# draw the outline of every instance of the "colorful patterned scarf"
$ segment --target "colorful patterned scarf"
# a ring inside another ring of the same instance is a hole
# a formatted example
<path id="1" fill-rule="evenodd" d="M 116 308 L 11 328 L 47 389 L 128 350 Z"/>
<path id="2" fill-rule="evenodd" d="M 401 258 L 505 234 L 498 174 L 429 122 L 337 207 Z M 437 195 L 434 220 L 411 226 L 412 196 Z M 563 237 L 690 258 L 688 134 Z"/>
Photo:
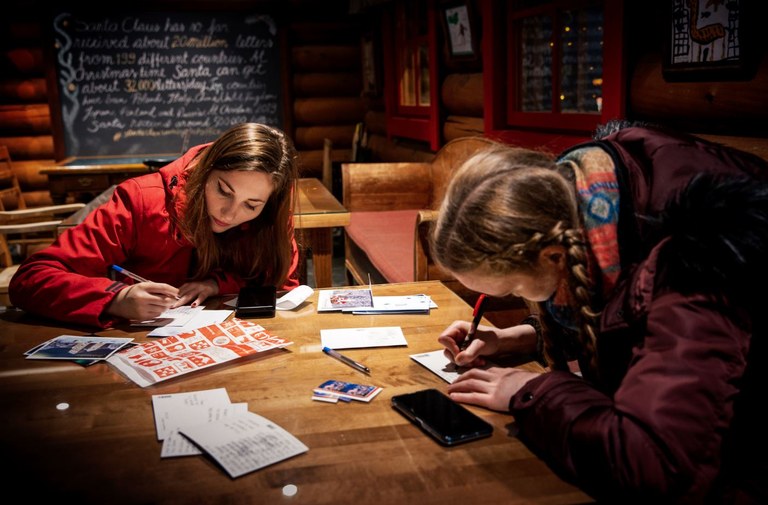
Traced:
<path id="1" fill-rule="evenodd" d="M 620 262 L 617 235 L 617 228 L 619 213 L 619 190 L 613 161 L 607 153 L 598 147 L 585 147 L 566 154 L 560 161 L 572 168 L 576 178 L 576 186 L 580 209 L 591 254 L 588 254 L 588 272 L 603 299 L 608 295 L 615 285 L 620 272 Z M 545 303 L 547 310 L 558 323 L 573 330 L 578 330 L 574 313 L 576 307 L 566 280 L 564 280 L 552 298 Z"/>

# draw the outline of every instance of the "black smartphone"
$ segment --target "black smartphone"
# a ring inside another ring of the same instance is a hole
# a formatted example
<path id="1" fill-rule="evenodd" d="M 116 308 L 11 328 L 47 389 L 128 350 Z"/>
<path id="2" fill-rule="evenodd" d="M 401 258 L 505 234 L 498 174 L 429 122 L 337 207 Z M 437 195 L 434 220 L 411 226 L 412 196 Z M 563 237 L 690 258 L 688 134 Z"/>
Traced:
<path id="1" fill-rule="evenodd" d="M 493 431 L 493 426 L 447 396 L 436 389 L 427 389 L 411 393 L 393 396 L 391 401 L 393 407 L 443 445 L 449 446 L 490 436 Z"/>
<path id="2" fill-rule="evenodd" d="M 272 286 L 247 286 L 240 289 L 237 301 L 235 316 L 241 318 L 263 318 L 274 317 L 276 304 L 276 287 Z"/>

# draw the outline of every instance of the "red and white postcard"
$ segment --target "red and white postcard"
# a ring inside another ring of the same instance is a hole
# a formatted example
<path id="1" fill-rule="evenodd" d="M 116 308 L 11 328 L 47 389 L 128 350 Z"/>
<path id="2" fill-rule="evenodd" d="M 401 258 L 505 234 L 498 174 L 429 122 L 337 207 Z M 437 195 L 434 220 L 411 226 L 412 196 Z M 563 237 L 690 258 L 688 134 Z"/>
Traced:
<path id="1" fill-rule="evenodd" d="M 261 326 L 250 321 L 234 318 L 227 321 L 184 332 L 171 336 L 141 343 L 129 349 L 114 354 L 106 361 L 140 386 L 144 387 L 198 370 L 273 349 L 285 347 L 293 343 L 284 339 L 271 335 Z"/>

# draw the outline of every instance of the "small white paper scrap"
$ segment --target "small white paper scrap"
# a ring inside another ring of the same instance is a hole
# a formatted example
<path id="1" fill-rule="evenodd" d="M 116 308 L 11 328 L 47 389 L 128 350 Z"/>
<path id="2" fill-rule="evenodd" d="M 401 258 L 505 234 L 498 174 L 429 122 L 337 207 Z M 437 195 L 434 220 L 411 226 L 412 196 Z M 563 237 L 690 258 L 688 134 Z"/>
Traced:
<path id="1" fill-rule="evenodd" d="M 292 310 L 300 305 L 310 296 L 314 293 L 314 290 L 310 287 L 306 285 L 300 285 L 276 300 L 276 310 Z M 235 307 L 237 306 L 238 296 L 224 303 L 226 305 Z"/>

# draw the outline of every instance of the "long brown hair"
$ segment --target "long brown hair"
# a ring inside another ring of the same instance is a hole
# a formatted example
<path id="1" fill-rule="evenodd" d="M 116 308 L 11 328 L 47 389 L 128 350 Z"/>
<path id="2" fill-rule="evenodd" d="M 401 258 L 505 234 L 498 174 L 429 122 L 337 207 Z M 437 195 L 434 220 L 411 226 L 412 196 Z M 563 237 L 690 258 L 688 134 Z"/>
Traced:
<path id="1" fill-rule="evenodd" d="M 294 235 L 292 212 L 298 174 L 295 149 L 289 138 L 279 129 L 257 123 L 244 123 L 232 127 L 199 153 L 184 176 L 186 180 L 183 190 L 185 205 L 182 215 L 178 216 L 178 228 L 197 250 L 197 262 L 193 278 L 203 278 L 218 268 L 231 271 L 252 282 L 280 286 L 287 280 L 292 259 L 292 242 Z M 229 171 L 259 171 L 270 175 L 274 188 L 260 215 L 251 221 L 221 234 L 213 234 L 205 201 L 205 186 L 212 170 Z"/>
<path id="2" fill-rule="evenodd" d="M 594 373 L 598 373 L 595 339 L 596 312 L 592 308 L 592 283 L 587 270 L 587 248 L 584 241 L 575 189 L 564 171 L 549 154 L 499 144 L 475 154 L 458 168 L 448 187 L 430 238 L 430 245 L 435 261 L 444 268 L 457 274 L 478 270 L 501 274 L 532 271 L 542 249 L 553 244 L 565 246 L 569 274 L 568 287 L 579 308 L 580 336 L 584 358 Z M 558 338 L 549 331 L 543 331 L 545 356 L 554 369 L 567 369 L 566 360 Z M 545 314 L 543 307 L 539 306 L 539 314 Z"/>

